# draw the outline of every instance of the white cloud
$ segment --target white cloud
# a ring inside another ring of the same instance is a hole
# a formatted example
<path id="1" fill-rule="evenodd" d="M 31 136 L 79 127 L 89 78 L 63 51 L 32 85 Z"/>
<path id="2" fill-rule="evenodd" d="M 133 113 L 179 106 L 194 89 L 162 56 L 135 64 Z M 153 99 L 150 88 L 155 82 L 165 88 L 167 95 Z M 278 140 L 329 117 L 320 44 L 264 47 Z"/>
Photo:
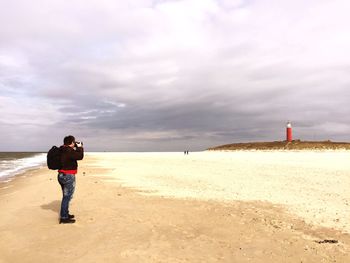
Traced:
<path id="1" fill-rule="evenodd" d="M 0 108 L 2 113 L 3 113 L 1 118 L 0 123 L 10 125 L 13 127 L 20 126 L 29 126 L 46 127 L 57 123 L 63 120 L 63 117 L 58 108 L 50 102 L 38 99 L 25 97 L 23 98 L 18 97 L 16 98 L 8 97 L 4 96 L 0 96 Z"/>
<path id="2" fill-rule="evenodd" d="M 189 0 L 167 1 L 136 0 L 130 1 L 86 1 L 80 0 L 67 3 L 56 0 L 41 3 L 39 8 L 36 1 L 13 0 L 0 2 L 0 23 L 7 26 L 0 27 L 0 92 L 2 100 L 1 112 L 8 117 L 2 121 L 8 123 L 12 120 L 17 126 L 26 123 L 40 127 L 45 123 L 54 127 L 56 119 L 60 124 L 67 122 L 92 138 L 97 130 L 108 137 L 117 132 L 121 138 L 143 138 L 147 140 L 162 140 L 167 136 L 179 142 L 181 136 L 187 134 L 201 137 L 201 143 L 214 144 L 212 134 L 229 134 L 240 126 L 235 138 L 244 140 L 254 137 L 251 128 L 258 122 L 266 138 L 270 136 L 270 127 L 281 125 L 289 118 L 309 127 L 334 123 L 330 129 L 322 129 L 325 135 L 340 139 L 349 120 L 350 109 L 345 98 L 350 95 L 349 86 L 350 37 L 347 32 L 350 19 L 347 13 L 350 3 L 344 0 L 279 1 L 267 0 Z M 216 142 L 231 139 L 214 135 Z M 309 131 L 305 128 L 300 135 L 307 136 Z"/>

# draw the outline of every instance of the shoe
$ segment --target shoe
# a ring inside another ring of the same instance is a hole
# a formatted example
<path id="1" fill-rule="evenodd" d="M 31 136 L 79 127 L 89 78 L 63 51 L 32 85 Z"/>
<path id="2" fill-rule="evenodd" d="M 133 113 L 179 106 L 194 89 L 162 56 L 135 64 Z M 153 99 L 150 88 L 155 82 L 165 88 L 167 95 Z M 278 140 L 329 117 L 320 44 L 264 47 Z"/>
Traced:
<path id="1" fill-rule="evenodd" d="M 61 218 L 59 222 L 59 224 L 63 224 L 61 223 L 65 224 L 69 224 L 74 223 L 77 221 L 74 219 L 69 218 L 63 219 Z"/>
<path id="2" fill-rule="evenodd" d="M 72 219 L 76 217 L 75 216 L 70 214 L 68 214 L 68 218 Z"/>

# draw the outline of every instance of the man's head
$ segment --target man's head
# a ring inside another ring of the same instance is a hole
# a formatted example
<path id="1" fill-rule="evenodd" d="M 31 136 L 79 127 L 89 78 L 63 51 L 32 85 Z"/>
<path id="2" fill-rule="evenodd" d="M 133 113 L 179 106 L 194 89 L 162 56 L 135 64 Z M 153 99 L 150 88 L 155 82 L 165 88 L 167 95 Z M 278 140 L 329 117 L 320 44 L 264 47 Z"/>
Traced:
<path id="1" fill-rule="evenodd" d="M 67 146 L 72 146 L 70 147 L 74 146 L 75 142 L 75 137 L 71 135 L 67 136 L 64 138 L 64 145 Z"/>

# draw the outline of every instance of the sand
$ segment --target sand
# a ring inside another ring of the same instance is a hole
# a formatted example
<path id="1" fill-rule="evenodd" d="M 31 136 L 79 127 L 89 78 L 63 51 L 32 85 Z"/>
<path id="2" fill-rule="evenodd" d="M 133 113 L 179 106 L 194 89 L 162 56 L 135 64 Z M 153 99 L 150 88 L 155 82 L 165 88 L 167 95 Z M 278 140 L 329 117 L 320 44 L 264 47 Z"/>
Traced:
<path id="1" fill-rule="evenodd" d="M 343 162 L 347 152 L 325 153 L 315 153 L 318 165 L 308 163 L 310 152 L 292 161 L 286 160 L 289 155 L 265 153 L 251 161 L 251 153 L 214 153 L 201 153 L 184 156 L 178 153 L 166 154 L 113 154 L 109 153 L 87 154 L 77 176 L 77 190 L 70 209 L 77 216 L 77 223 L 73 225 L 58 225 L 58 216 L 61 194 L 56 178 L 56 173 L 45 168 L 30 172 L 8 183 L 0 185 L 0 262 L 350 262 L 350 236 L 348 232 L 346 214 L 339 214 L 339 225 L 331 220 L 327 221 L 327 216 L 345 207 L 346 203 L 336 204 L 340 200 L 349 201 L 344 189 L 349 186 L 348 167 Z M 279 175 L 278 159 L 284 163 L 283 167 L 295 169 L 286 178 L 293 178 L 279 192 L 284 198 L 270 192 L 282 186 L 285 179 Z M 297 209 L 309 204 L 313 206 L 312 213 L 319 212 L 324 221 L 312 220 L 312 216 Z M 300 188 L 310 192 L 310 201 L 289 206 L 289 200 L 300 200 L 305 199 Z M 332 207 L 323 214 L 324 202 Z M 247 174 L 248 167 L 261 172 Z M 337 175 L 335 180 L 325 179 L 329 174 Z M 232 174 L 239 185 L 236 189 L 232 181 Z M 269 176 L 273 178 L 270 183 L 263 184 Z M 237 193 L 229 198 L 224 197 L 229 193 Z M 306 177 L 308 173 L 320 175 Z M 333 239 L 338 243 L 325 243 Z M 314 201 L 322 197 L 321 202 Z M 331 163 L 326 162 L 330 157 Z M 322 194 L 325 189 L 327 194 Z"/>
<path id="2" fill-rule="evenodd" d="M 187 156 L 180 153 L 114 153 L 107 156 L 96 153 L 92 155 L 101 165 L 114 171 L 111 176 L 126 186 L 149 191 L 154 195 L 158 195 L 181 198 L 194 198 L 204 200 L 231 201 L 237 200 L 248 201 L 263 201 L 282 205 L 291 212 L 296 214 L 303 218 L 309 223 L 335 228 L 350 233 L 350 151 L 256 151 L 212 152 L 204 152 L 192 153 Z"/>

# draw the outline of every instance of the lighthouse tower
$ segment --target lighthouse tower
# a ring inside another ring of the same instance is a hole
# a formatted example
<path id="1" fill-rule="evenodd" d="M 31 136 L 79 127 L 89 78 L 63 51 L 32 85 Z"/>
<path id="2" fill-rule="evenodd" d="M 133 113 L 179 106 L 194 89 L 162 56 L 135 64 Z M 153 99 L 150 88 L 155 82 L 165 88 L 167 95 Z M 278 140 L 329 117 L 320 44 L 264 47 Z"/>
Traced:
<path id="1" fill-rule="evenodd" d="M 286 128 L 286 140 L 289 142 L 293 141 L 292 140 L 292 126 L 290 121 L 288 121 Z"/>

